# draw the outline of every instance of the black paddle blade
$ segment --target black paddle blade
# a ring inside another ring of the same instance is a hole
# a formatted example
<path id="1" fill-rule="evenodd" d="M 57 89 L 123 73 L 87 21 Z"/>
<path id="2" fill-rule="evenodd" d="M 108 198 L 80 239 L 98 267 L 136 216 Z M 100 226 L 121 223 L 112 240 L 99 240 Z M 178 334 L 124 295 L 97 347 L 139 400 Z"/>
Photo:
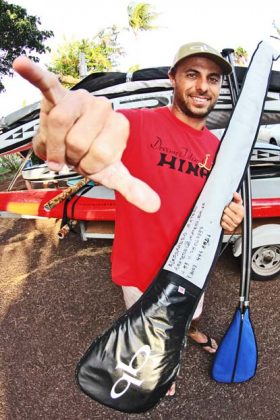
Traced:
<path id="1" fill-rule="evenodd" d="M 108 330 L 100 337 L 94 341 L 78 365 L 76 375 L 79 386 L 90 397 L 103 404 L 120 411 L 131 413 L 145 412 L 155 406 L 166 393 L 176 378 L 179 367 L 181 352 L 184 343 L 186 328 L 190 322 L 202 290 L 191 284 L 186 289 L 186 280 L 172 273 L 161 269 L 160 275 L 138 301 Z"/>
<path id="2" fill-rule="evenodd" d="M 240 309 L 237 309 L 230 325 L 220 344 L 212 365 L 212 378 L 218 382 L 229 383 L 237 383 L 247 381 L 256 375 L 258 353 L 256 339 L 252 324 L 250 318 L 249 308 L 247 308 L 242 316 Z"/>

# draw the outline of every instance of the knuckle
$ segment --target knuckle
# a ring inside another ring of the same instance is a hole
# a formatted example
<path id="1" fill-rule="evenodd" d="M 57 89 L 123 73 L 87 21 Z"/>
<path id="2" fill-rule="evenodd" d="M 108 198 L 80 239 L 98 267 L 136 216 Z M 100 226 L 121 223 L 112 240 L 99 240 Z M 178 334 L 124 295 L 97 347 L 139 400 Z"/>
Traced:
<path id="1" fill-rule="evenodd" d="M 80 161 L 78 166 L 76 166 L 77 171 L 84 176 L 89 176 L 93 174 L 95 172 L 94 169 L 91 168 L 82 162 L 81 163 Z"/>
<path id="2" fill-rule="evenodd" d="M 95 96 L 86 91 L 80 90 L 80 94 L 86 108 L 87 109 L 91 112 L 97 112 L 101 116 L 105 116 L 105 119 L 108 114 L 113 113 L 112 104 L 108 98 L 100 96 Z"/>
<path id="3" fill-rule="evenodd" d="M 92 148 L 91 151 L 92 156 L 93 160 L 97 162 L 106 165 L 104 164 L 109 164 L 113 162 L 114 161 L 116 157 L 114 151 L 108 145 L 103 142 L 96 142 Z"/>
<path id="4" fill-rule="evenodd" d="M 70 96 L 71 95 L 80 101 L 85 101 L 92 100 L 93 96 L 86 90 L 84 89 L 77 89 L 77 90 L 69 92 Z"/>
<path id="5" fill-rule="evenodd" d="M 59 111 L 61 109 L 53 108 L 49 114 L 49 124 L 50 124 L 55 127 L 67 126 L 69 121 L 69 117 L 67 113 Z"/>
<path id="6" fill-rule="evenodd" d="M 104 111 L 112 111 L 112 105 L 110 101 L 110 100 L 103 96 L 92 96 L 94 105 L 94 106 L 98 107 L 97 106 L 104 109 Z"/>
<path id="7" fill-rule="evenodd" d="M 71 133 L 71 130 L 70 132 L 66 138 L 66 145 L 67 151 L 73 153 L 71 154 L 76 154 L 80 156 L 85 154 L 87 151 L 87 147 L 80 141 L 79 140 L 76 135 Z"/>
<path id="8" fill-rule="evenodd" d="M 84 95 L 86 96 L 86 100 L 84 101 L 85 105 L 85 107 L 89 112 L 93 112 L 98 114 L 101 119 L 106 121 L 114 112 L 110 100 L 105 97 L 92 95 L 85 91 Z M 83 95 L 83 93 L 80 94 Z"/>
<path id="9" fill-rule="evenodd" d="M 224 215 L 228 215 L 229 211 L 230 213 L 229 207 L 226 207 L 224 210 Z"/>
<path id="10" fill-rule="evenodd" d="M 77 166 L 77 168 L 78 172 L 85 176 L 89 176 L 101 171 L 104 167 L 104 165 L 103 164 L 99 162 L 93 161 L 86 156 L 85 158 L 81 159 Z"/>

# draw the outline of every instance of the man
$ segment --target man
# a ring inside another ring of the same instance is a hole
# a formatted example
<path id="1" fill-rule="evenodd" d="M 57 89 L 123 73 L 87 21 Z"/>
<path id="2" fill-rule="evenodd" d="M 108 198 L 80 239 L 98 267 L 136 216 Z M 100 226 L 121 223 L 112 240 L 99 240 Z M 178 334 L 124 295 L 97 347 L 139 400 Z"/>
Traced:
<path id="1" fill-rule="evenodd" d="M 41 90 L 44 96 L 41 108 L 39 131 L 34 140 L 34 151 L 40 157 L 48 161 L 50 169 L 59 170 L 64 163 L 73 165 L 77 171 L 108 187 L 116 190 L 116 215 L 115 238 L 112 256 L 112 277 L 114 282 L 122 286 L 127 307 L 131 306 L 147 288 L 165 261 L 186 218 L 190 213 L 204 185 L 214 163 L 219 141 L 205 126 L 207 116 L 215 105 L 219 95 L 223 76 L 231 72 L 231 67 L 216 50 L 206 44 L 197 42 L 183 45 L 178 51 L 169 73 L 170 80 L 175 92 L 172 106 L 154 109 L 113 111 L 109 102 L 103 98 L 96 98 L 84 91 L 68 91 L 62 88 L 55 77 L 23 58 L 16 59 L 14 69 Z M 231 232 L 242 222 L 243 208 L 240 195 L 233 191 L 233 200 L 224 210 L 220 226 Z M 196 342 L 200 344 L 210 353 L 216 352 L 217 343 L 198 330 L 193 324 L 188 335 Z M 202 299 L 193 318 L 197 319 L 202 312 Z M 175 391 L 174 386 L 169 392 L 171 396 Z"/>

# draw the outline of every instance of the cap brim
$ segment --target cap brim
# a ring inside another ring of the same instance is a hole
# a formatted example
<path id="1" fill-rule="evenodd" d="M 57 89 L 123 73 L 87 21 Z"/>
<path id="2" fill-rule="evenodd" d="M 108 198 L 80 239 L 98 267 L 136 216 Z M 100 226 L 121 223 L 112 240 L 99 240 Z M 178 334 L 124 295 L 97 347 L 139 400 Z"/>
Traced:
<path id="1" fill-rule="evenodd" d="M 196 55 L 205 56 L 205 57 L 210 59 L 220 66 L 223 71 L 223 74 L 226 75 L 230 74 L 232 71 L 233 70 L 231 64 L 228 62 L 223 58 L 209 52 L 202 52 L 204 53 L 194 54 L 192 55 Z"/>
<path id="2" fill-rule="evenodd" d="M 224 59 L 224 58 L 214 54 L 210 52 L 204 52 L 198 51 L 200 52 L 195 52 L 179 59 L 175 64 L 174 63 L 170 69 L 170 70 L 175 68 L 180 62 L 186 58 L 198 55 L 199 56 L 203 56 L 210 59 L 216 63 L 222 70 L 223 75 L 228 75 L 233 72 L 231 71 L 233 70 L 231 64 Z"/>

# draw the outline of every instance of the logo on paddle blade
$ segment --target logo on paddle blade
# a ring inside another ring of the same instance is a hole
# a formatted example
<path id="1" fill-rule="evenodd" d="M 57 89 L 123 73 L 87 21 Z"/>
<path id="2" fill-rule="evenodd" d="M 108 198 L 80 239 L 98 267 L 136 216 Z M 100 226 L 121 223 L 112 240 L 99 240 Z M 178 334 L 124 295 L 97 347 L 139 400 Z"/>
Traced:
<path id="1" fill-rule="evenodd" d="M 124 372 L 121 378 L 118 379 L 112 388 L 110 392 L 111 398 L 116 399 L 124 395 L 129 388 L 131 384 L 140 387 L 144 380 L 137 379 L 137 375 L 139 371 L 143 368 L 147 361 L 151 352 L 151 349 L 149 345 L 144 345 L 138 350 L 132 358 L 129 364 L 127 365 L 121 361 L 117 364 L 116 369 L 122 369 Z M 143 358 L 141 365 L 136 368 L 133 368 L 133 364 L 137 359 L 141 354 Z M 127 385 L 125 387 L 121 392 L 117 392 L 117 388 L 118 384 L 120 389 L 121 388 L 121 382 Z"/>

